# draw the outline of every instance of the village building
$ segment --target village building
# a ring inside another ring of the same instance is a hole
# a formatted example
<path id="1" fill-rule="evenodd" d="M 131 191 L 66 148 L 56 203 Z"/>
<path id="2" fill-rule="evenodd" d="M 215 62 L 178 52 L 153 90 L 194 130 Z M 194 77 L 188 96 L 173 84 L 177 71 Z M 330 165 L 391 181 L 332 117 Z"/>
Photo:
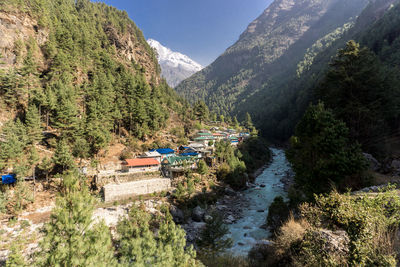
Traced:
<path id="1" fill-rule="evenodd" d="M 226 138 L 226 134 L 220 133 L 214 133 L 212 134 L 214 138 L 215 137 L 218 141 L 219 140 Z"/>
<path id="2" fill-rule="evenodd" d="M 196 151 L 196 152 L 200 153 L 204 151 L 207 147 L 208 146 L 203 143 L 199 143 L 193 142 L 189 144 L 189 147 Z"/>
<path id="3" fill-rule="evenodd" d="M 239 136 L 244 138 L 245 139 L 250 137 L 250 133 L 246 133 L 248 132 L 244 133 L 243 132 L 239 134 Z"/>
<path id="4" fill-rule="evenodd" d="M 155 151 L 147 151 L 149 152 L 144 152 L 143 154 L 138 157 L 141 158 L 153 158 L 157 160 L 157 161 L 161 163 L 162 156 L 159 152 Z"/>
<path id="5" fill-rule="evenodd" d="M 184 156 L 193 156 L 197 157 L 199 156 L 199 152 L 198 152 L 194 149 L 190 147 L 180 146 L 178 149 L 178 151 L 179 155 Z"/>
<path id="6" fill-rule="evenodd" d="M 231 142 L 231 145 L 236 146 L 239 144 L 239 138 L 234 136 L 231 136 L 231 138 L 230 136 L 228 140 Z"/>
<path id="7" fill-rule="evenodd" d="M 209 136 L 202 136 L 194 138 L 194 141 L 200 143 L 204 144 L 205 146 L 209 146 L 210 141 L 214 142 L 216 139 L 211 133 Z"/>
<path id="8" fill-rule="evenodd" d="M 160 149 L 156 149 L 150 150 L 150 152 L 154 152 L 154 151 L 158 152 L 161 156 L 161 161 L 167 157 L 174 156 L 175 156 L 175 151 L 173 149 L 169 148 L 158 148 Z"/>
<path id="9" fill-rule="evenodd" d="M 194 169 L 197 168 L 197 163 L 199 159 L 197 157 L 189 156 L 173 156 L 164 159 L 161 164 L 161 168 L 164 175 L 166 177 L 174 178 L 179 176 L 183 174 L 186 170 L 190 169 Z"/>
<path id="10" fill-rule="evenodd" d="M 209 137 L 213 135 L 212 133 L 208 132 L 198 132 L 197 135 L 199 137 L 204 136 Z"/>
<path id="11" fill-rule="evenodd" d="M 127 159 L 123 162 L 122 166 L 122 170 L 126 172 L 133 173 L 155 172 L 156 172 L 160 170 L 160 162 L 154 158 L 136 158 L 134 159 Z"/>

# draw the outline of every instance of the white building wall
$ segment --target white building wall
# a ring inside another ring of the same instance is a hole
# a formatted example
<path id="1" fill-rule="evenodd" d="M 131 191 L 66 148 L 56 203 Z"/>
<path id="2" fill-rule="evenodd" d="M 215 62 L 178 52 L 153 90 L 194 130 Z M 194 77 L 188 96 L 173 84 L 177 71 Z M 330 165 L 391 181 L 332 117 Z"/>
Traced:
<path id="1" fill-rule="evenodd" d="M 158 179 L 153 179 L 137 181 L 119 184 L 108 184 L 103 187 L 104 199 L 105 202 L 109 202 L 119 200 L 127 199 L 130 197 L 141 195 L 152 194 L 150 193 L 165 191 L 171 189 L 171 180 L 163 178 L 156 178 Z"/>

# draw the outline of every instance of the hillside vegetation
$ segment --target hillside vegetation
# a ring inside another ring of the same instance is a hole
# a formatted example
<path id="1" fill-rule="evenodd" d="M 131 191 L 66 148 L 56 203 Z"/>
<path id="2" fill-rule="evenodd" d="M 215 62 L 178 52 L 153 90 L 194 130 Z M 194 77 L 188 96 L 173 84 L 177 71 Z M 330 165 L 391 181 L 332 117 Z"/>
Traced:
<path id="1" fill-rule="evenodd" d="M 135 137 L 140 140 L 144 140 L 163 128 L 172 113 L 179 113 L 183 106 L 175 93 L 160 77 L 160 71 L 155 54 L 146 42 L 141 31 L 129 18 L 127 13 L 101 3 L 93 3 L 88 0 L 61 0 L 57 1 L 43 0 L 15 0 L 1 2 L 0 16 L 4 24 L 0 26 L 5 35 L 0 47 L 2 66 L 0 70 L 0 103 L 3 126 L 0 159 L 0 169 L 13 167 L 20 170 L 27 169 L 27 159 L 23 156 L 35 153 L 35 145 L 42 144 L 52 148 L 64 146 L 64 152 L 72 152 L 75 157 L 83 159 L 96 157 L 101 150 L 108 147 L 113 136 Z"/>

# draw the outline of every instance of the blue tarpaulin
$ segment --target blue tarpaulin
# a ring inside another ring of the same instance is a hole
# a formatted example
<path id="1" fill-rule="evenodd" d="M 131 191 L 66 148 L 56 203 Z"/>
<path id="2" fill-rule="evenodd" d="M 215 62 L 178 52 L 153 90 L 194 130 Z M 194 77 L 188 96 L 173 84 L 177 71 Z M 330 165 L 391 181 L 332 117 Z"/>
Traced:
<path id="1" fill-rule="evenodd" d="M 16 182 L 15 174 L 10 174 L 6 175 L 2 175 L 2 184 L 12 184 Z"/>

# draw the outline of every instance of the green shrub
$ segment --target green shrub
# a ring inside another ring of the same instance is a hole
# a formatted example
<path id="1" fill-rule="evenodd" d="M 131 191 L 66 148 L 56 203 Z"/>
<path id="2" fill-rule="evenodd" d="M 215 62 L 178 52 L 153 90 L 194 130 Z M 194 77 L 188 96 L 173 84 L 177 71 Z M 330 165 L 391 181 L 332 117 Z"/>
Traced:
<path id="1" fill-rule="evenodd" d="M 310 205 L 305 204 L 301 206 L 301 213 L 309 222 L 314 227 L 322 227 L 334 230 L 338 228 L 343 229 L 347 234 L 350 241 L 348 246 L 349 248 L 348 263 L 352 265 L 363 265 L 386 266 L 387 263 L 393 262 L 395 233 L 399 226 L 400 210 L 400 198 L 395 190 L 389 190 L 389 191 L 371 195 L 366 194 L 355 196 L 348 194 L 342 195 L 336 192 L 334 192 L 327 196 L 320 196 L 316 197 L 316 205 Z"/>
<path id="2" fill-rule="evenodd" d="M 288 205 L 284 201 L 283 197 L 279 196 L 274 199 L 274 200 L 271 204 L 268 210 L 267 221 L 267 226 L 271 228 L 272 232 L 274 232 L 288 219 L 289 215 L 289 209 Z"/>
<path id="3" fill-rule="evenodd" d="M 198 166 L 197 170 L 199 174 L 204 175 L 206 175 L 207 174 L 209 170 L 208 171 L 208 167 L 205 161 L 204 160 L 200 160 L 197 165 L 198 165 Z"/>

